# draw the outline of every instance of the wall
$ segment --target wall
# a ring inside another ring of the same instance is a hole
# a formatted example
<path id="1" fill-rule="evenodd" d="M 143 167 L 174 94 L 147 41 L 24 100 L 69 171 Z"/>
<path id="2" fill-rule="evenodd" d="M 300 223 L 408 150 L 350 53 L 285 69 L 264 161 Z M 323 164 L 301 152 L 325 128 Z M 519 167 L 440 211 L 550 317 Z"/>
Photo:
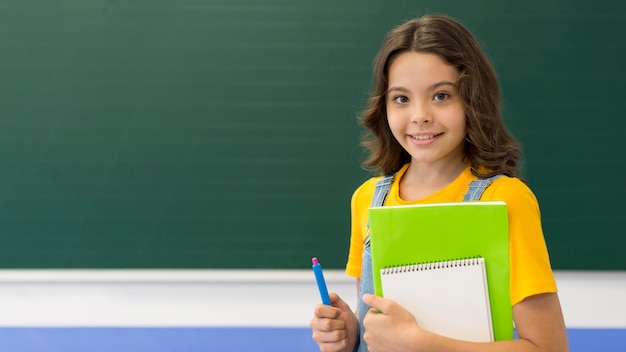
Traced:
<path id="1" fill-rule="evenodd" d="M 460 19 L 476 34 L 501 77 L 505 120 L 525 148 L 525 175 L 541 204 L 546 238 L 555 268 L 574 270 L 625 270 L 623 228 L 619 200 L 626 196 L 624 146 L 626 127 L 623 111 L 626 41 L 626 3 L 575 1 L 474 2 L 456 1 L 433 4 L 423 1 L 341 1 L 222 1 L 105 0 L 85 1 L 10 0 L 0 3 L 0 100 L 0 259 L 0 267 L 29 269 L 98 268 L 300 269 L 308 267 L 310 256 L 320 256 L 328 268 L 342 268 L 348 247 L 350 194 L 368 175 L 358 167 L 363 155 L 358 145 L 360 131 L 355 120 L 370 90 L 370 69 L 375 52 L 386 31 L 403 20 L 424 13 L 444 12 Z"/>

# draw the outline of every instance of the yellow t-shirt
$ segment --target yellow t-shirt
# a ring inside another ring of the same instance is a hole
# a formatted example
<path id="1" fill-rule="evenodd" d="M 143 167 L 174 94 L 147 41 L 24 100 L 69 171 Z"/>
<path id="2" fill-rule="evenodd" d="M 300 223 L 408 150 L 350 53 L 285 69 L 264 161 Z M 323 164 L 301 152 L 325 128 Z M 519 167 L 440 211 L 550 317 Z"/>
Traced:
<path id="1" fill-rule="evenodd" d="M 542 293 L 557 292 L 556 284 L 554 279 L 542 230 L 539 207 L 536 197 L 528 187 L 518 178 L 500 177 L 487 187 L 480 200 L 502 200 L 507 204 L 509 213 L 510 267 L 510 286 L 511 304 L 515 305 L 530 296 Z M 352 219 L 350 249 L 346 270 L 347 274 L 356 278 L 360 277 L 363 247 L 363 241 L 366 236 L 367 213 L 370 206 L 375 186 L 380 177 L 376 177 L 368 180 L 364 183 L 354 192 L 351 202 L 351 213 Z M 469 167 L 464 170 L 460 176 L 442 190 L 422 199 L 408 202 L 400 198 L 398 184 L 408 167 L 408 163 L 397 174 L 393 182 L 387 198 L 386 205 L 398 205 L 461 201 L 468 188 L 470 182 L 477 179 L 471 172 Z"/>

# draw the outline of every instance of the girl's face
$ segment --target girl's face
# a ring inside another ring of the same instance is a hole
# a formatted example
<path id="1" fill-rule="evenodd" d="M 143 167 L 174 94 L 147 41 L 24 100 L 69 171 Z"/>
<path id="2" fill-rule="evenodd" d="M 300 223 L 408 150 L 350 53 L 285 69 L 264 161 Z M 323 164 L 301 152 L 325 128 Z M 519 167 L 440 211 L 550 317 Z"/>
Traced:
<path id="1" fill-rule="evenodd" d="M 388 80 L 389 84 L 386 97 L 387 117 L 389 126 L 394 136 L 401 145 L 411 156 L 411 162 L 417 164 L 441 165 L 454 166 L 448 163 L 463 163 L 463 148 L 466 129 L 465 115 L 462 102 L 455 85 L 459 74 L 457 69 L 435 54 L 419 52 L 405 52 L 396 57 L 389 67 Z"/>

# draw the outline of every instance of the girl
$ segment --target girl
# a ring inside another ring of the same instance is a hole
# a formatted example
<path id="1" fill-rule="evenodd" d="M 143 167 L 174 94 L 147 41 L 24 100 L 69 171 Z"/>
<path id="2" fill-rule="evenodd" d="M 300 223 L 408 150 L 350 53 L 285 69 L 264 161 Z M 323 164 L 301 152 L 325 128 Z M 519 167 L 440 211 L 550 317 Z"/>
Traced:
<path id="1" fill-rule="evenodd" d="M 388 33 L 375 60 L 374 71 L 374 89 L 360 121 L 368 132 L 363 143 L 370 151 L 370 157 L 363 165 L 380 171 L 384 175 L 395 175 L 381 205 L 398 205 L 458 201 L 463 200 L 471 181 L 484 178 L 491 182 L 476 199 L 506 201 L 509 211 L 510 255 L 510 296 L 518 339 L 486 343 L 459 341 L 434 334 L 420 328 L 411 313 L 393 301 L 373 295 L 369 246 L 364 244 L 367 234 L 367 209 L 371 206 L 375 185 L 381 177 L 369 179 L 354 192 L 352 199 L 352 229 L 350 249 L 346 272 L 357 279 L 360 300 L 356 315 L 338 295 L 331 294 L 332 306 L 318 305 L 311 323 L 313 337 L 322 352 L 383 351 L 568 351 L 566 330 L 541 226 L 539 208 L 535 196 L 519 177 L 516 167 L 520 153 L 518 144 L 505 128 L 501 119 L 499 89 L 495 73 L 473 35 L 461 24 L 446 16 L 426 16 L 407 22 Z"/>

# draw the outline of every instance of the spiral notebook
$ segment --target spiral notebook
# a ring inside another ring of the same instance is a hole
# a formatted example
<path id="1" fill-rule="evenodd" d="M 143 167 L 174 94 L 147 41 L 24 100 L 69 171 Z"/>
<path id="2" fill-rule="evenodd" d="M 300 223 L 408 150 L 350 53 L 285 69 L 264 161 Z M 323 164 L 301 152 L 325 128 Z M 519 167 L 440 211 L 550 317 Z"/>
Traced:
<path id="1" fill-rule="evenodd" d="M 443 261 L 395 267 L 381 269 L 381 282 L 384 297 L 394 300 L 412 313 L 420 326 L 426 330 L 448 337 L 467 341 L 482 342 L 489 342 L 494 340 L 486 271 L 484 258 L 469 258 L 457 260 Z"/>

